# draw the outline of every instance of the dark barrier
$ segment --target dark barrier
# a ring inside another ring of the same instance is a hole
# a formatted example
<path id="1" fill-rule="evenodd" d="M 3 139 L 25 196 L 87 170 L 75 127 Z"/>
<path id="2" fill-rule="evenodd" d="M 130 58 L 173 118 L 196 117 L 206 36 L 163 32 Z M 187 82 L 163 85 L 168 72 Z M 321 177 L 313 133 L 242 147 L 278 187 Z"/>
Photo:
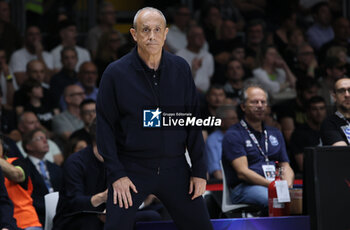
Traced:
<path id="1" fill-rule="evenodd" d="M 226 230 L 230 229 L 245 230 L 310 230 L 309 224 L 310 226 L 309 217 L 307 216 L 291 216 L 289 217 L 274 217 L 252 218 L 226 219 L 215 219 L 211 221 L 215 230 Z M 153 222 L 137 223 L 136 230 L 175 230 L 177 229 L 173 223 L 168 221 L 169 222 Z"/>
<path id="2" fill-rule="evenodd" d="M 331 229 L 344 230 L 350 230 L 350 147 L 318 147 L 314 148 L 309 148 L 305 149 L 304 162 L 304 195 L 304 209 L 305 214 L 310 215 L 311 227 L 312 230 L 327 230 Z"/>

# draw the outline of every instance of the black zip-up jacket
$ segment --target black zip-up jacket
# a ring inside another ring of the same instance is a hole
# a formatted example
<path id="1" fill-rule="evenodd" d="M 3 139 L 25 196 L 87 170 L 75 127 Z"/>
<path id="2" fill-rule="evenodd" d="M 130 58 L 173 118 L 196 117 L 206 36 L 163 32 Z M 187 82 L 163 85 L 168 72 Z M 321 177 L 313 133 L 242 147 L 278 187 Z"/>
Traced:
<path id="1" fill-rule="evenodd" d="M 162 52 L 160 67 L 159 97 L 152 86 L 152 82 L 147 75 L 137 51 L 137 46 L 128 54 L 108 66 L 103 74 L 99 89 L 97 101 L 97 145 L 100 153 L 104 159 L 107 170 L 108 184 L 112 183 L 118 179 L 127 175 L 123 165 L 120 160 L 123 156 L 137 161 L 142 165 L 144 161 L 146 167 L 150 161 L 155 162 L 153 166 L 158 169 L 165 168 L 171 164 L 171 159 L 183 156 L 186 148 L 190 155 L 192 166 L 192 176 L 206 179 L 206 161 L 204 151 L 204 142 L 200 128 L 190 127 L 183 127 L 171 128 L 167 127 L 157 128 L 143 128 L 143 109 L 154 109 L 159 107 L 161 111 L 168 110 L 182 110 L 178 112 L 188 112 L 199 118 L 199 103 L 196 88 L 192 77 L 190 68 L 185 60 L 166 51 Z"/>

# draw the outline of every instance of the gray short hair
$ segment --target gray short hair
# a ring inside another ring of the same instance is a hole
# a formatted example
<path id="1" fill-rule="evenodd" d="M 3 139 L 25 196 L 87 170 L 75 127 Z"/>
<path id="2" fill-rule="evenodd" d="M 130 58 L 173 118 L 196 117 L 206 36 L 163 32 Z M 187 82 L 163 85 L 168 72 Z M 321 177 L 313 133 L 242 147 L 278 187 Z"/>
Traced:
<path id="1" fill-rule="evenodd" d="M 134 17 L 133 22 L 133 26 L 135 30 L 137 26 L 137 20 L 140 13 L 145 10 L 150 11 L 157 12 L 163 19 L 166 27 L 166 25 L 167 25 L 165 16 L 164 15 L 161 11 L 153 7 L 145 7 L 141 9 L 137 11 L 137 12 Z"/>
<path id="2" fill-rule="evenodd" d="M 244 104 L 246 103 L 244 102 L 246 102 L 248 98 L 247 91 L 250 88 L 258 88 L 262 90 L 263 90 L 266 95 L 266 99 L 268 103 L 269 101 L 269 96 L 267 91 L 264 87 L 259 84 L 255 82 L 250 82 L 244 86 L 242 95 L 241 96 L 241 103 Z"/>

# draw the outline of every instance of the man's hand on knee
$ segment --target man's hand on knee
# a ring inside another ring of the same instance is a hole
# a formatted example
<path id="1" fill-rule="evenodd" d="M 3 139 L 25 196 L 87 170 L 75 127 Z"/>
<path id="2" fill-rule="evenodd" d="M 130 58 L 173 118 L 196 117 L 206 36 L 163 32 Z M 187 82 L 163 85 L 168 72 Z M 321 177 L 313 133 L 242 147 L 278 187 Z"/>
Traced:
<path id="1" fill-rule="evenodd" d="M 204 194 L 204 193 L 206 189 L 206 180 L 202 178 L 196 177 L 191 177 L 190 179 L 189 194 L 192 194 L 193 192 L 193 195 L 191 199 L 193 200 L 198 197 Z"/>
<path id="2" fill-rule="evenodd" d="M 118 200 L 119 206 L 120 208 L 124 207 L 127 209 L 133 205 L 130 190 L 131 189 L 136 193 L 138 193 L 136 189 L 136 187 L 128 177 L 123 177 L 117 180 L 112 184 L 113 188 L 113 202 L 116 206 Z"/>

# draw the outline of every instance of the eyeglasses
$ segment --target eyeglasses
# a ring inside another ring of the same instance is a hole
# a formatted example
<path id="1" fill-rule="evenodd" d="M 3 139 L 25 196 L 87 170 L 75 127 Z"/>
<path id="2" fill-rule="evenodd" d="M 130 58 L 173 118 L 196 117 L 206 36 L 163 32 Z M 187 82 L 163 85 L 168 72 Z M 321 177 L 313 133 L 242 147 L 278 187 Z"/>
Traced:
<path id="1" fill-rule="evenodd" d="M 46 140 L 46 136 L 38 136 L 34 138 L 30 141 L 34 142 L 38 142 L 44 140 Z"/>
<path id="2" fill-rule="evenodd" d="M 350 88 L 340 88 L 335 90 L 336 94 L 343 95 L 347 92 L 350 94 Z"/>

